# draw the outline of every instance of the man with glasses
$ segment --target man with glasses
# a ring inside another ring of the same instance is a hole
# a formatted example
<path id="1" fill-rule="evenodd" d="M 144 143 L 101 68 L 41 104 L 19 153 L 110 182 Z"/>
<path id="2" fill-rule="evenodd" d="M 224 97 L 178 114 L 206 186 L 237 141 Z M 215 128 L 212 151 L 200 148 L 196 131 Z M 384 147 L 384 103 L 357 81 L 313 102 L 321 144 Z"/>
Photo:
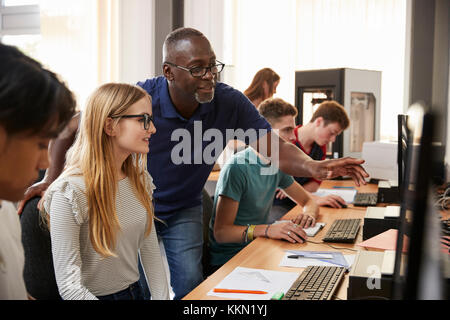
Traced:
<path id="1" fill-rule="evenodd" d="M 217 81 L 218 74 L 223 70 L 224 64 L 218 61 L 207 38 L 199 31 L 189 28 L 179 28 L 168 35 L 163 46 L 163 76 L 137 83 L 152 96 L 153 117 L 157 133 L 150 138 L 150 154 L 148 158 L 148 169 L 153 178 L 156 188 L 154 192 L 155 206 L 155 215 L 165 223 L 155 222 L 158 234 L 163 240 L 171 275 L 171 284 L 175 294 L 175 299 L 180 299 L 198 285 L 203 279 L 201 259 L 203 242 L 201 193 L 214 164 L 202 160 L 203 151 L 211 144 L 218 141 L 196 141 L 196 130 L 200 122 L 203 132 L 212 129 L 221 133 L 224 138 L 221 142 L 222 150 L 214 155 L 216 159 L 232 136 L 225 138 L 227 129 L 241 130 L 255 129 L 257 134 L 266 133 L 245 141 L 263 154 L 256 144 L 269 145 L 264 140 L 274 137 L 279 143 L 279 151 L 274 150 L 274 156 L 279 155 L 279 168 L 288 175 L 325 179 L 340 176 L 351 176 L 358 186 L 368 175 L 360 165 L 364 161 L 350 158 L 321 161 L 314 161 L 293 145 L 284 141 L 271 133 L 271 126 L 258 112 L 251 102 L 239 91 Z M 63 136 L 54 141 L 50 156 L 53 160 L 49 169 L 53 174 L 46 182 L 30 187 L 26 194 L 23 203 L 35 195 L 45 191 L 47 183 L 51 183 L 60 173 L 63 167 L 65 153 L 70 146 L 73 140 Z M 177 139 L 172 140 L 173 134 L 180 130 L 189 134 L 193 141 L 189 141 L 191 161 L 179 163 L 173 161 L 173 151 L 179 142 Z M 143 118 L 144 122 L 149 124 L 151 120 Z M 75 127 L 69 131 L 75 136 Z"/>
<path id="2" fill-rule="evenodd" d="M 157 234 L 162 238 L 168 259 L 171 277 L 171 284 L 175 294 L 175 299 L 179 299 L 191 291 L 203 280 L 201 259 L 203 243 L 201 193 L 214 164 L 195 161 L 210 143 L 205 141 L 197 142 L 195 129 L 200 121 L 203 132 L 210 129 L 219 130 L 224 136 L 227 129 L 241 130 L 256 129 L 257 133 L 265 132 L 246 142 L 256 144 L 271 136 L 271 126 L 258 112 L 247 98 L 239 91 L 217 81 L 218 74 L 223 70 L 224 64 L 217 60 L 214 52 L 207 38 L 199 31 L 189 28 L 180 28 L 169 34 L 165 40 L 163 48 L 163 76 L 137 83 L 153 97 L 153 114 L 158 131 L 150 140 L 150 155 L 148 159 L 148 169 L 157 188 L 154 193 L 155 202 L 155 215 L 165 223 L 156 222 Z M 368 175 L 361 167 L 362 160 L 352 159 L 329 160 L 320 162 L 314 161 L 294 146 L 276 137 L 279 142 L 279 166 L 285 173 L 296 176 L 311 176 L 322 179 L 345 175 L 351 176 L 359 186 Z M 192 138 L 191 160 L 176 164 L 173 160 L 173 150 L 179 142 L 172 134 L 178 130 L 183 130 Z M 225 138 L 220 142 L 225 146 L 227 142 Z"/>

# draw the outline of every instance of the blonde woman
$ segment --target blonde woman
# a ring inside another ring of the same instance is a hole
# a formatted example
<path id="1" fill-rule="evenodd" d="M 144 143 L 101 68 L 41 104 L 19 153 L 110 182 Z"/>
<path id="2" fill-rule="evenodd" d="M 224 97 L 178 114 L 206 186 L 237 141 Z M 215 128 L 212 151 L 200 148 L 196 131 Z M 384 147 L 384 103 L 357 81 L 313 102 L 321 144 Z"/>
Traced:
<path id="1" fill-rule="evenodd" d="M 61 176 L 50 185 L 44 197 L 44 215 L 49 223 L 56 280 L 60 294 L 63 299 L 75 299 L 138 300 L 143 298 L 143 289 L 139 284 L 138 256 L 139 252 L 153 299 L 169 299 L 168 284 L 154 226 L 154 214 L 152 202 L 153 182 L 146 169 L 146 158 L 149 151 L 149 137 L 156 132 L 153 122 L 151 100 L 150 96 L 140 88 L 125 84 L 106 84 L 95 90 L 82 114 L 79 133 L 74 144 L 67 154 L 66 166 Z"/>

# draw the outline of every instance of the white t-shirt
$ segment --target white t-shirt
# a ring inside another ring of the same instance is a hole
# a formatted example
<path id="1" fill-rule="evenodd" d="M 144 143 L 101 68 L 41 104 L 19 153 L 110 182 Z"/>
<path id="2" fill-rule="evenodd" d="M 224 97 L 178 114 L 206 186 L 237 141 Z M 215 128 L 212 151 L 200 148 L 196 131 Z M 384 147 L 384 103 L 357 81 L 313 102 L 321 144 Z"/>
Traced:
<path id="1" fill-rule="evenodd" d="M 18 214 L 13 204 L 9 202 L 0 200 L 1 205 L 0 212 L 0 300 L 24 300 L 28 299 L 25 285 L 23 277 L 24 261 L 25 261 L 23 248 L 21 238 L 21 227 Z"/>

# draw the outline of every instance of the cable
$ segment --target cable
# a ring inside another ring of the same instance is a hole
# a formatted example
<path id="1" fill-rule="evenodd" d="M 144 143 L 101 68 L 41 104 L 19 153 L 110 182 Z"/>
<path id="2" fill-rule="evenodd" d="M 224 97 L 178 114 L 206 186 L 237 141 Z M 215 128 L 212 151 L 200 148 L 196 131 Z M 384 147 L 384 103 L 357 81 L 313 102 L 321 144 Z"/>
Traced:
<path id="1" fill-rule="evenodd" d="M 440 194 L 437 198 L 437 201 L 435 202 L 435 206 L 440 206 L 443 211 L 450 209 L 450 187 L 447 187 L 445 191 L 441 196 Z"/>
<path id="2" fill-rule="evenodd" d="M 358 252 L 358 250 L 348 248 L 340 247 L 336 247 L 324 242 L 315 242 L 310 240 L 306 240 L 306 242 L 313 243 L 313 244 L 326 245 L 334 249 L 339 250 L 349 250 L 354 252 Z"/>

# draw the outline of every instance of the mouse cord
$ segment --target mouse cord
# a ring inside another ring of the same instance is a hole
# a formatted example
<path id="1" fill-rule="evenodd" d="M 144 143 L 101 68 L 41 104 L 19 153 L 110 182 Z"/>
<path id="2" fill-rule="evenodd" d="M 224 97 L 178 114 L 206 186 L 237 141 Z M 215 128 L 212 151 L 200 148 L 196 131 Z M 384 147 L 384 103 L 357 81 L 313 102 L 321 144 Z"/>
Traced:
<path id="1" fill-rule="evenodd" d="M 316 242 L 309 240 L 305 240 L 310 243 L 322 245 L 326 245 L 334 249 L 339 250 L 347 250 L 355 252 L 358 252 L 358 250 L 348 248 L 340 247 L 336 247 L 327 243 L 323 242 Z"/>

